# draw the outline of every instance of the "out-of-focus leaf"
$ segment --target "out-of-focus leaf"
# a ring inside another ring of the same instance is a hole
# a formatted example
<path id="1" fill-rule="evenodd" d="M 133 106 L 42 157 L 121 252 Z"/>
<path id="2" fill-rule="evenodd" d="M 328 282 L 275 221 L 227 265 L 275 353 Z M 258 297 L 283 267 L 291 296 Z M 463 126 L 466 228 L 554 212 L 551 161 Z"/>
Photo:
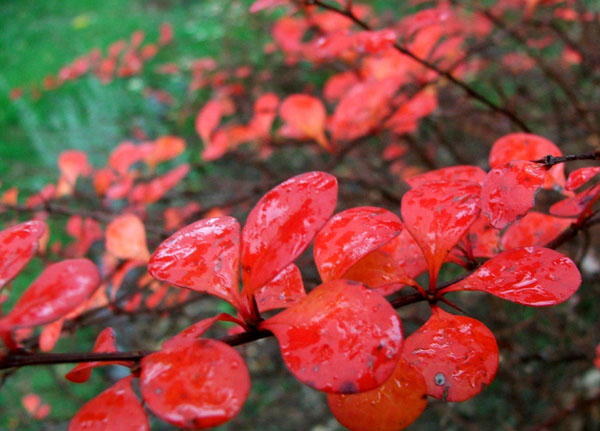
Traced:
<path id="1" fill-rule="evenodd" d="M 576 170 L 570 173 L 566 182 L 565 189 L 570 190 L 574 190 L 580 187 L 585 184 L 599 173 L 600 173 L 600 167 L 585 167 Z"/>
<path id="2" fill-rule="evenodd" d="M 372 389 L 383 383 L 392 373 L 397 363 L 402 343 L 402 330 L 400 321 L 395 311 L 383 297 L 358 283 L 346 280 L 332 280 L 321 285 L 309 293 L 302 301 L 261 323 L 260 328 L 273 332 L 279 342 L 285 364 L 300 381 L 318 390 L 335 393 L 353 393 Z"/>
<path id="3" fill-rule="evenodd" d="M 39 247 L 39 240 L 47 230 L 46 223 L 35 220 L 22 223 L 4 230 L 0 232 L 0 289 L 17 275 L 27 264 L 31 259 Z"/>
<path id="4" fill-rule="evenodd" d="M 211 100 L 205 104 L 196 117 L 195 124 L 196 131 L 206 145 L 210 142 L 213 132 L 219 124 L 221 120 L 222 112 L 221 102 L 217 100 Z"/>
<path id="5" fill-rule="evenodd" d="M 293 94 L 284 99 L 280 107 L 280 116 L 285 122 L 283 130 L 288 131 L 290 136 L 296 138 L 307 138 L 314 139 L 320 146 L 329 151 L 333 150 L 328 141 L 324 133 L 326 117 L 326 112 L 325 108 L 320 100 L 312 96 L 304 94 Z"/>
<path id="6" fill-rule="evenodd" d="M 106 231 L 106 250 L 116 257 L 122 259 L 130 259 L 142 261 L 147 261 L 149 257 L 149 252 L 147 248 L 145 227 L 142 222 L 136 215 L 130 214 L 126 214 L 116 218 L 108 224 Z"/>

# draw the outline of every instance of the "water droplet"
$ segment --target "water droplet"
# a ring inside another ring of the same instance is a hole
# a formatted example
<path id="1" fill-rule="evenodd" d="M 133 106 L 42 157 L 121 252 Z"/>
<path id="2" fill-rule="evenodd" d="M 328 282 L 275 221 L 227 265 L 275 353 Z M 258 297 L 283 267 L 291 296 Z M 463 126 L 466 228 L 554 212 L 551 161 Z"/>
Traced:
<path id="1" fill-rule="evenodd" d="M 446 380 L 444 374 L 440 373 L 437 373 L 434 378 L 435 384 L 439 386 L 443 386 L 445 384 Z"/>

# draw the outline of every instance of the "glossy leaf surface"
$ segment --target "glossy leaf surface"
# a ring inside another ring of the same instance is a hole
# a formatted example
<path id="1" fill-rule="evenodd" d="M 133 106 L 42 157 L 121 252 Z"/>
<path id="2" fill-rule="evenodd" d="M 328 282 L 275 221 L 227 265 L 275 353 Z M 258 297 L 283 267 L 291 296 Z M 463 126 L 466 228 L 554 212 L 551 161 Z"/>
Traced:
<path id="1" fill-rule="evenodd" d="M 8 282 L 14 278 L 27 264 L 31 259 L 37 250 L 39 245 L 39 240 L 47 230 L 45 222 L 35 220 L 22 223 L 12 227 L 5 229 L 0 232 L 0 289 Z"/>
<path id="2" fill-rule="evenodd" d="M 49 265 L 29 287 L 21 297 L 10 312 L 0 322 L 0 326 L 9 328 L 30 327 L 51 322 L 61 317 L 81 304 L 96 290 L 100 282 L 100 276 L 96 267 L 92 262 L 86 259 L 72 259 Z"/>
<path id="3" fill-rule="evenodd" d="M 399 234 L 387 243 L 382 246 L 381 250 L 390 254 L 397 263 L 405 272 L 408 276 L 414 279 L 426 271 L 428 267 L 427 262 L 418 244 L 408 231 L 407 229 L 403 229 Z"/>
<path id="4" fill-rule="evenodd" d="M 430 171 L 422 174 L 410 177 L 405 180 L 412 188 L 416 188 L 428 183 L 448 181 L 448 182 L 469 181 L 480 185 L 484 180 L 487 174 L 482 169 L 476 166 L 466 165 L 461 166 L 453 166 Z"/>
<path id="5" fill-rule="evenodd" d="M 116 218 L 107 226 L 106 233 L 106 249 L 117 258 L 124 259 L 131 259 L 143 261 L 147 261 L 149 257 L 149 252 L 147 248 L 145 227 L 142 222 L 136 215 L 130 214 L 126 214 Z"/>
<path id="6" fill-rule="evenodd" d="M 492 225 L 500 230 L 531 209 L 534 204 L 534 196 L 536 192 L 542 185 L 544 180 L 545 170 L 540 164 L 524 161 L 514 161 L 500 167 L 492 169 L 488 174 L 483 184 L 481 192 L 481 202 L 482 210 L 489 218 Z"/>
<path id="7" fill-rule="evenodd" d="M 129 361 L 91 361 L 77 364 L 72 370 L 65 375 L 66 379 L 72 382 L 79 383 L 83 383 L 88 381 L 91 375 L 92 369 L 100 366 L 115 365 L 132 366 L 136 363 Z M 103 329 L 96 339 L 92 352 L 110 353 L 118 351 L 116 346 L 114 330 L 110 327 Z"/>
<path id="8" fill-rule="evenodd" d="M 322 280 L 327 281 L 339 278 L 361 259 L 399 234 L 403 227 L 399 218 L 391 212 L 382 208 L 372 207 L 357 207 L 340 212 L 330 219 L 315 238 L 314 251 L 315 262 Z"/>
<path id="9" fill-rule="evenodd" d="M 178 348 L 189 343 L 191 341 L 198 339 L 217 321 L 226 321 L 238 324 L 238 325 L 242 326 L 241 322 L 232 316 L 226 313 L 221 313 L 213 317 L 204 319 L 195 323 L 177 334 L 164 342 L 162 346 L 162 350 L 168 350 Z"/>
<path id="10" fill-rule="evenodd" d="M 228 345 L 219 341 L 207 339 L 202 339 L 182 344 L 147 356 L 141 362 L 140 388 L 143 398 L 149 408 L 162 419 L 176 426 L 184 428 L 211 428 L 228 421 L 236 415 L 244 404 L 250 389 L 250 377 L 244 361 L 237 351 Z"/>
<path id="11" fill-rule="evenodd" d="M 156 250 L 150 259 L 148 267 L 148 271 L 154 278 L 174 285 L 217 296 L 235 305 L 237 304 L 238 291 L 239 249 L 240 225 L 232 216 L 200 220 L 183 228 L 162 243 Z"/>
<path id="12" fill-rule="evenodd" d="M 486 262 L 474 272 L 464 279 L 444 289 L 443 292 L 467 290 L 474 290 L 487 292 L 504 299 L 525 305 L 536 306 L 548 306 L 558 304 L 570 298 L 577 290 L 581 282 L 581 276 L 576 266 L 569 258 L 554 250 L 538 247 L 526 247 L 507 251 Z"/>
<path id="13" fill-rule="evenodd" d="M 321 285 L 309 293 L 302 301 L 260 324 L 260 328 L 272 331 L 278 340 L 285 364 L 300 381 L 318 390 L 337 393 L 352 393 L 372 389 L 384 382 L 395 369 L 402 342 L 401 323 L 395 311 L 383 297 L 358 283 L 345 280 L 332 280 Z"/>
<path id="14" fill-rule="evenodd" d="M 573 197 L 565 199 L 556 203 L 550 207 L 550 213 L 556 216 L 567 217 L 576 217 L 582 214 L 584 210 L 598 200 L 600 193 L 600 183 L 579 193 Z"/>
<path id="15" fill-rule="evenodd" d="M 306 249 L 318 231 L 322 227 L 333 212 L 337 201 L 337 180 L 332 176 L 323 172 L 310 172 L 292 178 L 282 183 L 263 196 L 249 214 L 242 233 L 241 261 L 242 265 L 242 276 L 246 293 L 251 294 L 271 280 Z"/>
<path id="16" fill-rule="evenodd" d="M 352 431 L 397 431 L 406 428 L 420 416 L 427 404 L 427 386 L 423 377 L 418 369 L 412 365 L 402 356 L 392 375 L 379 387 L 369 391 L 351 395 L 333 394 L 327 394 L 328 404 L 333 414 L 340 423 Z"/>
<path id="17" fill-rule="evenodd" d="M 270 282 L 255 292 L 255 298 L 260 312 L 281 308 L 287 308 L 299 302 L 306 296 L 301 273 L 296 265 L 290 264 L 282 271 Z"/>
<path id="18" fill-rule="evenodd" d="M 554 217 L 549 215 L 533 211 L 530 211 L 522 218 L 510 225 L 502 237 L 502 246 L 504 250 L 508 250 L 521 247 L 534 246 L 543 246 L 558 236 L 573 223 L 576 219 Z"/>
<path id="19" fill-rule="evenodd" d="M 514 133 L 502 137 L 495 142 L 490 152 L 489 161 L 491 168 L 498 168 L 509 162 L 517 160 L 524 160 L 531 161 L 541 159 L 547 155 L 558 156 L 562 156 L 562 152 L 554 143 L 547 139 L 537 135 L 525 133 Z M 555 185 L 563 187 L 565 183 L 564 168 L 564 164 L 560 163 L 545 171 L 543 185 L 546 188 L 550 188 Z"/>
<path id="20" fill-rule="evenodd" d="M 594 177 L 600 172 L 600 167 L 583 167 L 570 173 L 565 186 L 566 190 L 574 190 L 580 187 L 586 183 Z"/>
<path id="21" fill-rule="evenodd" d="M 480 211 L 479 202 L 480 186 L 470 182 L 460 182 L 454 183 L 438 182 L 425 184 L 420 187 L 409 190 L 403 197 L 401 211 L 405 226 L 419 245 L 427 261 L 430 274 L 430 283 L 434 284 L 441 266 L 449 251 L 454 247 L 476 219 Z"/>
<path id="22" fill-rule="evenodd" d="M 435 306 L 429 320 L 420 328 L 405 340 L 403 353 L 409 362 L 420 370 L 427 384 L 428 394 L 436 398 L 448 401 L 464 401 L 479 393 L 492 382 L 498 368 L 499 354 L 497 344 L 493 334 L 483 323 L 469 317 L 452 315 Z"/>
<path id="23" fill-rule="evenodd" d="M 147 416 L 131 386 L 132 377 L 130 376 L 120 380 L 108 389 L 84 405 L 76 414 L 71 421 L 69 425 L 68 431 L 104 431 L 111 430 L 146 431 L 150 429 Z"/>

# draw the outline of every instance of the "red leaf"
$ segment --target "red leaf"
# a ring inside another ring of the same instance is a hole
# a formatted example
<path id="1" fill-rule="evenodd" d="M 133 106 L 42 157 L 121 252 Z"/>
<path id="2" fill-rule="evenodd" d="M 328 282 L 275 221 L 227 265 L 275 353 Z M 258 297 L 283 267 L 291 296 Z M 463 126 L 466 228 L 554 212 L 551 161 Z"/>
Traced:
<path id="1" fill-rule="evenodd" d="M 131 202 L 136 202 L 148 204 L 154 203 L 160 199 L 169 191 L 178 185 L 179 182 L 186 176 L 189 171 L 189 166 L 186 162 L 147 183 L 138 184 L 133 190 L 129 198 Z"/>
<path id="2" fill-rule="evenodd" d="M 560 149 L 553 143 L 547 139 L 537 135 L 525 133 L 514 133 L 502 137 L 495 142 L 490 153 L 489 160 L 491 168 L 498 168 L 506 164 L 511 161 L 520 160 L 527 160 L 531 161 L 540 159 L 548 155 L 557 156 L 563 155 Z M 554 166 L 544 174 L 544 180 L 543 184 L 544 188 L 551 188 L 554 184 L 562 188 L 565 183 L 564 168 L 564 164 L 561 163 Z"/>
<path id="3" fill-rule="evenodd" d="M 108 224 L 106 231 L 106 250 L 116 257 L 122 259 L 132 259 L 142 261 L 147 261 L 149 257 L 149 253 L 146 243 L 146 235 L 144 226 L 141 220 L 136 216 L 132 214 L 126 214 L 116 218 Z"/>
<path id="4" fill-rule="evenodd" d="M 565 217 L 576 217 L 581 215 L 585 209 L 590 207 L 600 196 L 600 184 L 596 184 L 596 185 L 585 190 L 579 193 L 575 196 L 558 202 L 551 206 L 549 210 L 550 213 L 556 216 Z"/>
<path id="5" fill-rule="evenodd" d="M 392 257 L 408 276 L 414 279 L 427 270 L 427 262 L 418 244 L 406 229 L 403 229 L 400 234 L 381 247 L 382 251 L 389 253 Z"/>
<path id="6" fill-rule="evenodd" d="M 216 340 L 202 339 L 182 344 L 147 356 L 141 362 L 140 384 L 142 396 L 147 405 L 157 416 L 173 425 L 185 428 L 211 428 L 230 420 L 239 412 L 247 397 L 250 387 L 250 377 L 243 359 L 236 350 L 224 343 Z"/>
<path id="7" fill-rule="evenodd" d="M 92 262 L 86 259 L 72 259 L 49 265 L 35 281 L 31 284 L 12 309 L 0 322 L 0 326 L 9 330 L 24 327 L 32 327 L 51 322 L 63 316 L 84 302 L 100 284 L 100 276 L 96 267 Z"/>
<path id="8" fill-rule="evenodd" d="M 539 212 L 531 211 L 522 218 L 514 223 L 507 229 L 502 238 L 502 246 L 504 250 L 515 249 L 513 248 L 532 246 L 543 246 L 558 236 L 572 224 L 576 220 L 574 219 L 553 217 Z"/>
<path id="9" fill-rule="evenodd" d="M 39 344 L 41 352 L 49 352 L 53 349 L 57 342 L 60 337 L 64 320 L 64 317 L 55 321 L 44 326 L 40 335 L 39 340 Z"/>
<path id="10" fill-rule="evenodd" d="M 273 7 L 288 2 L 288 0 L 257 0 L 251 5 L 250 9 L 250 13 L 254 13 L 264 9 Z"/>
<path id="11" fill-rule="evenodd" d="M 441 266 L 449 251 L 454 247 L 476 219 L 480 211 L 479 202 L 480 186 L 470 182 L 438 182 L 426 184 L 420 187 L 409 190 L 403 197 L 401 211 L 405 226 L 419 245 L 427 261 L 430 275 L 430 286 L 434 286 Z"/>
<path id="12" fill-rule="evenodd" d="M 239 246 L 240 227 L 237 221 L 232 216 L 200 220 L 178 231 L 160 245 L 149 260 L 148 271 L 154 278 L 174 285 L 217 296 L 237 306 L 238 298 Z"/>
<path id="13" fill-rule="evenodd" d="M 290 264 L 282 271 L 270 282 L 259 289 L 254 294 L 258 307 L 260 313 L 274 309 L 287 308 L 301 301 L 306 295 L 300 271 L 296 265 Z"/>
<path id="14" fill-rule="evenodd" d="M 156 165 L 165 161 L 170 160 L 178 156 L 185 150 L 186 144 L 182 138 L 174 136 L 161 136 L 151 145 L 151 149 L 144 157 L 144 161 L 149 165 L 151 169 L 154 169 Z"/>
<path id="15" fill-rule="evenodd" d="M 76 414 L 71 421 L 69 425 L 68 431 L 101 431 L 114 430 L 145 431 L 149 430 L 149 425 L 147 416 L 137 397 L 133 391 L 131 385 L 132 377 L 129 376 L 120 380 L 112 386 L 85 404 Z"/>
<path id="16" fill-rule="evenodd" d="M 77 364 L 70 372 L 68 372 L 65 376 L 69 381 L 77 383 L 83 383 L 88 381 L 91 375 L 92 369 L 100 366 L 115 365 L 120 365 L 128 367 L 135 365 L 135 363 L 131 361 L 94 361 Z M 117 352 L 114 330 L 110 327 L 106 327 L 98 336 L 94 344 L 93 352 L 100 353 L 104 353 Z"/>
<path id="17" fill-rule="evenodd" d="M 374 207 L 356 207 L 341 212 L 332 217 L 318 234 L 315 239 L 314 250 L 314 259 L 323 282 L 341 278 L 351 267 L 368 254 L 392 239 L 402 230 L 402 223 L 396 215 L 385 209 Z"/>
<path id="18" fill-rule="evenodd" d="M 337 200 L 337 181 L 335 177 L 323 172 L 310 172 L 292 178 L 282 183 L 264 195 L 251 211 L 242 232 L 242 247 L 241 252 L 242 274 L 245 292 L 249 295 L 270 281 L 308 247 L 314 236 L 332 214 Z"/>
<path id="19" fill-rule="evenodd" d="M 347 395 L 337 394 L 328 394 L 327 397 L 329 406 L 333 414 L 340 423 L 353 431 L 396 431 L 406 428 L 420 416 L 427 404 L 427 386 L 423 377 L 418 369 L 409 363 L 405 358 L 401 357 L 392 376 L 376 389 L 356 394 Z"/>
<path id="20" fill-rule="evenodd" d="M 226 313 L 221 313 L 216 316 L 204 319 L 190 326 L 164 342 L 162 346 L 162 350 L 170 350 L 178 348 L 188 344 L 192 341 L 199 339 L 216 321 L 226 321 L 234 323 L 240 326 L 245 327 L 241 321 Z"/>
<path id="21" fill-rule="evenodd" d="M 454 402 L 467 400 L 485 389 L 493 380 L 498 367 L 499 355 L 497 344 L 493 334 L 483 323 L 468 317 L 449 314 L 438 307 L 433 307 L 434 313 L 425 324 L 405 340 L 403 353 L 409 362 L 418 368 L 424 377 L 428 388 L 428 394 L 436 398 Z"/>
<path id="22" fill-rule="evenodd" d="M 222 114 L 221 102 L 217 100 L 211 100 L 205 104 L 196 117 L 195 124 L 196 131 L 206 145 L 211 141 L 211 137 L 213 132 L 220 123 Z"/>
<path id="23" fill-rule="evenodd" d="M 15 226 L 5 229 L 0 232 L 0 289 L 17 275 L 27 264 L 31 259 L 37 250 L 39 245 L 39 240 L 47 230 L 45 222 L 35 220 L 19 224 Z"/>
<path id="24" fill-rule="evenodd" d="M 285 123 L 283 130 L 285 135 L 299 139 L 308 138 L 313 139 L 318 142 L 321 147 L 328 151 L 334 150 L 330 145 L 324 133 L 326 114 L 325 108 L 320 100 L 314 97 L 304 94 L 295 94 L 287 97 L 281 104 L 280 109 L 280 115 Z"/>
<path id="25" fill-rule="evenodd" d="M 116 147 L 112 152 L 109 158 L 109 165 L 121 175 L 125 175 L 133 164 L 141 160 L 144 155 L 143 151 L 137 146 L 131 142 L 123 142 Z"/>
<path id="26" fill-rule="evenodd" d="M 89 176 L 92 172 L 92 168 L 88 161 L 87 155 L 85 152 L 77 150 L 68 150 L 63 152 L 59 155 L 58 162 L 59 169 L 61 172 L 61 176 L 70 186 L 74 186 L 76 181 L 79 176 Z"/>
<path id="27" fill-rule="evenodd" d="M 229 139 L 227 133 L 223 130 L 217 130 L 214 134 L 209 140 L 205 141 L 205 146 L 202 152 L 202 159 L 205 161 L 212 161 L 221 158 L 227 151 L 229 147 Z"/>
<path id="28" fill-rule="evenodd" d="M 553 250 L 539 247 L 526 247 L 507 251 L 489 260 L 474 272 L 464 279 L 446 288 L 442 292 L 448 292 L 466 290 L 484 291 L 507 300 L 525 305 L 536 306 L 548 306 L 558 304 L 570 298 L 577 290 L 581 282 L 581 276 L 575 264 L 567 257 Z"/>
<path id="29" fill-rule="evenodd" d="M 488 217 L 481 213 L 476 220 L 471 226 L 465 239 L 465 246 L 470 248 L 474 257 L 485 257 L 489 258 L 497 255 L 500 251 L 500 231 L 492 227 Z M 457 251 L 456 247 L 454 250 Z"/>
<path id="30" fill-rule="evenodd" d="M 469 181 L 480 185 L 486 179 L 486 173 L 480 168 L 476 166 L 466 165 L 460 165 L 458 166 L 452 166 L 427 172 L 423 174 L 417 175 L 410 177 L 405 180 L 411 188 L 417 188 L 427 183 L 448 181 L 447 182 Z"/>
<path id="31" fill-rule="evenodd" d="M 304 300 L 260 324 L 260 328 L 272 331 L 278 340 L 285 364 L 300 381 L 318 390 L 339 393 L 353 393 L 372 389 L 383 383 L 391 374 L 395 368 L 402 343 L 402 330 L 400 321 L 395 311 L 383 297 L 358 283 L 345 280 L 332 280 L 321 285 L 309 293 Z"/>
<path id="32" fill-rule="evenodd" d="M 534 196 L 536 192 L 542 185 L 544 180 L 545 170 L 542 165 L 526 161 L 514 161 L 500 167 L 492 169 L 488 174 L 483 184 L 481 192 L 481 202 L 482 210 L 490 219 L 491 224 L 500 230 L 529 211 L 534 206 Z"/>
<path id="33" fill-rule="evenodd" d="M 576 170 L 570 173 L 564 189 L 570 190 L 574 190 L 580 187 L 586 183 L 599 173 L 600 173 L 600 167 L 585 167 Z"/>

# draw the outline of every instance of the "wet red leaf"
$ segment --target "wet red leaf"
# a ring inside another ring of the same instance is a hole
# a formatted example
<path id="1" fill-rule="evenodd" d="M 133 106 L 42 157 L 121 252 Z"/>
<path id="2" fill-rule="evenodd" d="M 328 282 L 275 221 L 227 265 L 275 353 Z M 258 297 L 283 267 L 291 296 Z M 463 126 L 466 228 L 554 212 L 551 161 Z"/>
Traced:
<path id="1" fill-rule="evenodd" d="M 254 295 L 258 306 L 259 312 L 282 308 L 287 308 L 299 302 L 306 296 L 301 273 L 296 265 L 290 264 L 282 271 L 270 282 L 257 290 Z"/>
<path id="2" fill-rule="evenodd" d="M 221 313 L 213 317 L 204 319 L 195 323 L 177 334 L 164 342 L 162 346 L 162 350 L 169 350 L 178 348 L 188 344 L 192 341 L 199 339 L 216 321 L 225 321 L 237 324 L 241 327 L 244 327 L 243 323 L 227 313 Z"/>
<path id="3" fill-rule="evenodd" d="M 423 273 L 427 270 L 427 262 L 419 246 L 409 232 L 404 228 L 397 236 L 381 247 L 381 250 L 390 254 L 397 263 L 405 272 L 408 276 L 414 279 Z"/>
<path id="4" fill-rule="evenodd" d="M 405 340 L 403 354 L 422 374 L 426 382 L 429 396 L 453 402 L 466 400 L 481 392 L 493 381 L 498 367 L 499 355 L 497 344 L 493 334 L 484 324 L 477 320 L 468 317 L 449 314 L 438 307 L 433 307 L 433 314 L 425 324 Z"/>
<path id="5" fill-rule="evenodd" d="M 549 212 L 553 215 L 563 217 L 576 217 L 581 215 L 585 209 L 590 207 L 600 196 L 600 183 L 579 193 L 575 196 L 558 202 L 550 207 Z"/>
<path id="6" fill-rule="evenodd" d="M 232 216 L 200 220 L 178 231 L 162 243 L 151 256 L 148 267 L 149 273 L 156 279 L 181 287 L 185 287 L 200 292 L 204 292 L 221 298 L 236 306 L 238 302 L 239 247 L 240 227 L 237 221 Z"/>
<path id="7" fill-rule="evenodd" d="M 220 101 L 216 100 L 211 100 L 205 104 L 196 117 L 195 124 L 196 131 L 206 145 L 210 142 L 213 132 L 220 123 L 222 114 L 222 105 Z"/>
<path id="8" fill-rule="evenodd" d="M 470 290 L 483 291 L 516 303 L 533 306 L 548 306 L 558 304 L 570 298 L 577 290 L 581 282 L 581 276 L 576 266 L 569 258 L 554 250 L 538 247 L 526 247 L 507 251 L 489 260 L 474 272 L 464 279 L 442 290 L 443 293 L 455 291 Z"/>
<path id="9" fill-rule="evenodd" d="M 405 181 L 409 184 L 411 188 L 416 188 L 428 183 L 445 181 L 449 182 L 468 181 L 478 184 L 482 184 L 486 177 L 486 172 L 477 166 L 465 165 L 460 165 L 458 166 L 453 166 L 430 171 L 422 174 L 407 178 Z"/>
<path id="10" fill-rule="evenodd" d="M 526 160 L 531 161 L 540 159 L 548 155 L 557 156 L 563 155 L 560 149 L 553 143 L 547 139 L 537 135 L 525 133 L 514 133 L 502 137 L 495 142 L 490 152 L 489 161 L 491 168 L 499 168 L 511 161 L 520 160 Z M 554 186 L 563 187 L 565 183 L 564 168 L 564 164 L 561 163 L 554 166 L 544 173 L 543 187 L 550 188 Z"/>
<path id="11" fill-rule="evenodd" d="M 482 210 L 489 218 L 492 225 L 500 230 L 529 211 L 534 206 L 534 196 L 537 190 L 543 185 L 545 169 L 539 164 L 521 160 L 517 160 L 493 169 L 488 174 L 483 184 L 481 192 L 481 204 Z"/>
<path id="12" fill-rule="evenodd" d="M 470 182 L 439 182 L 435 183 L 429 183 L 410 190 L 403 196 L 402 201 L 401 213 L 405 226 L 419 245 L 427 261 L 430 275 L 430 286 L 434 286 L 441 266 L 449 251 L 454 247 L 476 219 L 480 211 L 479 202 L 480 186 Z"/>
<path id="13" fill-rule="evenodd" d="M 295 260 L 308 246 L 317 232 L 322 227 L 333 212 L 337 201 L 337 181 L 335 177 L 323 172 L 310 172 L 289 179 L 265 194 L 251 211 L 242 232 L 242 245 L 241 252 L 242 274 L 245 292 L 249 295 L 270 281 L 289 264 Z"/>
<path id="14" fill-rule="evenodd" d="M 77 383 L 83 383 L 88 381 L 91 375 L 92 369 L 100 366 L 115 365 L 120 365 L 128 367 L 135 365 L 135 363 L 131 361 L 92 361 L 78 364 L 69 372 L 65 376 L 67 380 Z M 104 353 L 117 352 L 114 330 L 110 327 L 106 327 L 97 337 L 92 351 L 96 353 Z"/>
<path id="15" fill-rule="evenodd" d="M 116 218 L 108 224 L 106 231 L 106 250 L 116 257 L 122 259 L 132 259 L 142 261 L 147 261 L 149 257 L 149 252 L 147 248 L 145 228 L 142 222 L 136 215 L 130 214 L 126 214 Z"/>
<path id="16" fill-rule="evenodd" d="M 580 187 L 585 184 L 600 172 L 600 167 L 585 167 L 576 170 L 570 173 L 566 182 L 565 189 L 570 190 L 574 190 Z"/>
<path id="17" fill-rule="evenodd" d="M 0 289 L 17 275 L 27 264 L 31 259 L 39 247 L 39 240 L 47 229 L 45 222 L 35 220 L 22 223 L 0 231 Z"/>
<path id="18" fill-rule="evenodd" d="M 515 249 L 513 248 L 532 246 L 543 246 L 558 236 L 573 223 L 576 219 L 554 217 L 549 215 L 533 211 L 531 211 L 522 218 L 511 225 L 506 231 L 502 237 L 502 246 L 504 250 Z"/>
<path id="19" fill-rule="evenodd" d="M 237 351 L 225 343 L 216 340 L 203 339 L 192 341 L 146 356 L 141 363 L 140 385 L 142 396 L 147 405 L 157 416 L 173 425 L 185 428 L 211 428 L 230 420 L 240 411 L 250 390 L 250 377 L 244 361 Z"/>
<path id="20" fill-rule="evenodd" d="M 318 390 L 335 393 L 353 393 L 372 389 L 383 383 L 392 373 L 396 365 L 402 343 L 402 330 L 400 321 L 395 311 L 383 297 L 358 283 L 346 280 L 332 280 L 321 285 L 309 293 L 302 301 L 260 324 L 260 328 L 272 331 L 278 340 L 285 364 L 300 381 Z"/>
<path id="21" fill-rule="evenodd" d="M 399 234 L 403 227 L 399 218 L 391 212 L 382 208 L 365 206 L 348 209 L 337 214 L 329 220 L 315 238 L 314 251 L 314 259 L 320 275 L 323 281 L 341 278 L 351 267 L 368 254 L 381 246 Z"/>
<path id="22" fill-rule="evenodd" d="M 320 146 L 329 151 L 333 150 L 324 133 L 326 117 L 326 112 L 325 108 L 320 100 L 312 96 L 304 94 L 293 94 L 284 99 L 280 106 L 280 115 L 285 123 L 282 129 L 282 134 L 299 139 L 307 138 L 315 140 Z"/>
<path id="23" fill-rule="evenodd" d="M 13 308 L 0 322 L 2 329 L 12 330 L 18 328 L 36 326 L 51 322 L 63 316 L 84 302 L 100 284 L 100 276 L 96 267 L 92 262 L 86 259 L 72 259 L 49 265 L 31 285 L 19 299 Z"/>
<path id="24" fill-rule="evenodd" d="M 352 431 L 397 431 L 406 428 L 420 416 L 427 404 L 427 386 L 424 379 L 419 370 L 408 362 L 405 358 L 401 357 L 391 377 L 378 388 L 361 393 L 348 395 L 338 394 L 328 394 L 327 397 L 329 406 L 333 414 L 340 423 Z"/>
<path id="25" fill-rule="evenodd" d="M 129 431 L 146 431 L 150 429 L 147 416 L 131 386 L 132 377 L 129 376 L 120 380 L 112 386 L 85 404 L 75 415 L 69 424 L 68 431 L 101 431 L 125 429 Z"/>

